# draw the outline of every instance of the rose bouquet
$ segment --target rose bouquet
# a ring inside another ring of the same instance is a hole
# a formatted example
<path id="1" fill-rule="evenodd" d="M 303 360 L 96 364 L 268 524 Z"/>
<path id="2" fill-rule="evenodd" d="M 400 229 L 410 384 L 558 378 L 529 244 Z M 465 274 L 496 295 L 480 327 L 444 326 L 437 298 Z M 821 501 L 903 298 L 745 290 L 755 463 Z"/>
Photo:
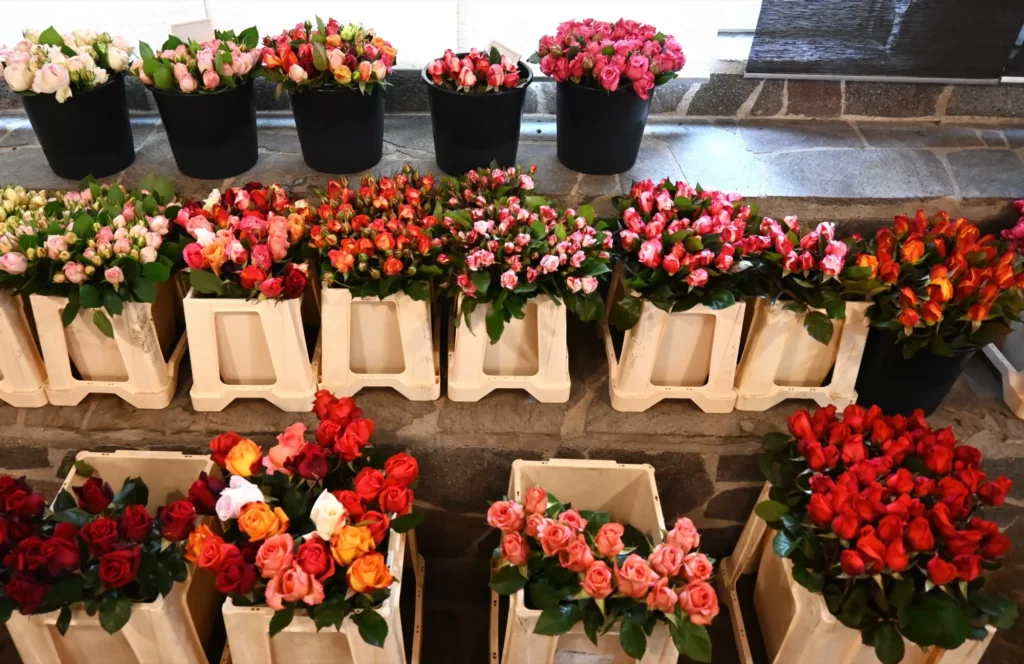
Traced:
<path id="1" fill-rule="evenodd" d="M 140 42 L 140 58 L 132 63 L 131 70 L 144 83 L 162 90 L 181 93 L 208 92 L 235 87 L 248 78 L 258 75 L 261 61 L 258 32 L 255 27 L 250 27 L 237 35 L 232 31 L 216 31 L 214 40 L 202 43 L 191 40 L 186 43 L 177 37 L 171 35 L 157 53 L 146 43 Z"/>
<path id="2" fill-rule="evenodd" d="M 73 488 L 74 495 L 63 489 L 49 509 L 44 499 L 23 481 L 7 475 L 0 476 L 0 523 L 4 536 L 0 541 L 0 612 L 5 622 L 15 608 L 24 615 L 59 611 L 56 627 L 63 636 L 72 620 L 72 605 L 82 602 L 89 616 L 98 614 L 101 627 L 113 635 L 130 620 L 133 603 L 151 602 L 170 593 L 175 583 L 187 579 L 184 545 L 195 525 L 197 515 L 194 506 L 185 499 L 159 508 L 155 519 L 147 513 L 148 489 L 140 478 L 128 478 L 117 494 L 81 460 L 76 465 L 81 474 L 90 476 L 83 486 Z"/>
<path id="3" fill-rule="evenodd" d="M 696 189 L 681 181 L 674 184 L 666 178 L 656 185 L 650 180 L 634 182 L 629 195 L 616 201 L 620 212 L 618 238 L 618 252 L 626 270 L 625 284 L 640 296 L 628 295 L 617 302 L 611 313 L 613 323 L 622 330 L 633 327 L 639 318 L 642 298 L 665 311 L 686 311 L 699 304 L 718 310 L 731 306 L 744 294 L 744 273 L 753 266 L 752 260 L 772 248 L 774 239 L 767 235 L 747 235 L 748 223 L 757 224 L 760 218 L 753 207 L 743 203 L 741 195 Z M 791 242 L 782 234 L 780 243 Z"/>
<path id="4" fill-rule="evenodd" d="M 64 296 L 70 301 L 62 313 L 64 326 L 70 325 L 82 308 L 95 309 L 92 322 L 108 336 L 114 335 L 108 315 L 120 315 L 126 302 L 155 302 L 157 295 L 156 285 L 168 281 L 181 266 L 182 242 L 168 219 L 177 215 L 179 206 L 169 179 L 147 176 L 138 192 L 130 192 L 120 185 L 100 185 L 93 181 L 85 183 L 82 190 L 61 193 L 43 203 L 43 195 L 7 189 L 4 197 L 14 205 L 0 224 L 0 271 L 6 273 L 5 283 L 18 286 L 19 292 Z"/>
<path id="5" fill-rule="evenodd" d="M 988 507 L 1002 505 L 1012 484 L 1006 477 L 990 478 L 981 469 L 981 451 L 958 443 L 950 427 L 935 432 L 918 409 L 912 417 L 884 416 L 876 405 L 868 409 L 851 404 L 839 418 L 834 407 L 821 408 L 812 415 L 802 410 L 789 417 L 789 433 L 769 433 L 763 440 L 762 470 L 772 485 L 769 501 L 758 504 L 755 512 L 777 530 L 773 551 L 792 560 L 794 580 L 810 591 L 823 594 L 828 608 L 845 626 L 862 631 L 864 643 L 873 646 L 883 664 L 899 662 L 904 656 L 904 638 L 923 647 L 958 648 L 967 638 L 984 639 L 986 623 L 1006 630 L 1016 619 L 1017 606 L 982 591 L 983 570 L 994 570 L 1010 548 L 1010 540 L 988 519 Z"/>
<path id="6" fill-rule="evenodd" d="M 432 238 L 439 226 L 433 207 L 435 203 L 433 175 L 422 176 L 408 164 L 392 176 L 376 178 L 365 175 L 358 189 L 350 188 L 346 179 L 329 182 L 326 192 L 318 192 L 322 203 L 313 210 L 314 225 L 310 228 L 310 245 L 319 252 L 324 285 L 350 288 L 354 297 L 378 297 L 382 299 L 396 292 L 404 292 L 416 300 L 429 300 L 431 293 L 431 278 L 443 272 L 437 263 L 442 241 Z"/>
<path id="7" fill-rule="evenodd" d="M 445 210 L 442 225 L 450 235 L 443 240 L 446 252 L 437 257 L 440 264 L 451 264 L 450 275 L 455 281 L 448 286 L 463 296 L 460 313 L 468 324 L 472 313 L 479 304 L 490 304 L 485 324 L 491 343 L 497 343 L 508 320 L 524 317 L 523 309 L 530 297 L 546 294 L 559 304 L 563 302 L 585 322 L 603 316 L 604 303 L 597 291 L 600 276 L 608 272 L 612 237 L 601 224 L 593 225 L 594 209 L 588 205 L 575 209 L 556 210 L 540 197 L 526 196 L 525 204 L 516 196 L 494 198 L 492 203 L 480 196 L 476 207 Z M 516 186 L 514 182 L 498 187 Z"/>
<path id="8" fill-rule="evenodd" d="M 267 604 L 276 612 L 269 625 L 271 637 L 289 625 L 297 609 L 304 609 L 319 629 L 330 625 L 339 630 L 346 617 L 353 619 L 366 643 L 380 647 L 387 636 L 387 623 L 374 611 L 389 595 L 393 579 L 383 552 L 392 533 L 405 533 L 423 520 L 411 511 L 419 473 L 416 459 L 402 452 L 386 459 L 366 448 L 375 427 L 350 398 L 337 399 L 323 390 L 316 395 L 315 410 L 320 420 L 314 441 L 307 441 L 304 424 L 290 425 L 266 454 L 252 441 L 232 432 L 220 435 L 211 441 L 212 459 L 228 473 L 227 483 L 202 475 L 189 490 L 189 497 L 201 514 L 215 513 L 226 526 L 223 536 L 201 527 L 189 537 L 187 559 L 216 574 L 216 587 L 240 606 Z"/>
<path id="9" fill-rule="evenodd" d="M 955 350 L 981 347 L 1008 331 L 1010 323 L 1019 320 L 1024 307 L 1024 267 L 1017 262 L 1017 255 L 1008 240 L 1001 240 L 992 234 L 982 236 L 977 226 L 964 218 L 952 219 L 942 211 L 930 220 L 919 210 L 913 219 L 903 216 L 896 217 L 893 226 L 880 229 L 866 252 L 858 257 L 858 265 L 870 266 L 873 305 L 868 311 L 872 326 L 893 333 L 906 359 L 925 348 L 936 355 L 952 356 Z"/>
<path id="10" fill-rule="evenodd" d="M 567 21 L 560 24 L 555 36 L 543 36 L 531 61 L 539 61 L 542 72 L 559 82 L 567 81 L 612 92 L 630 87 L 642 99 L 647 99 L 654 87 L 672 80 L 685 63 L 685 58 L 675 37 L 664 35 L 651 26 L 622 19 L 613 24 L 592 19 L 581 21 Z"/>
<path id="11" fill-rule="evenodd" d="M 493 46 L 489 53 L 474 49 L 460 57 L 448 48 L 442 57 L 433 61 L 427 65 L 426 71 L 435 85 L 452 90 L 470 93 L 483 93 L 518 87 L 527 83 L 527 79 L 520 79 L 518 63 L 499 53 Z"/>
<path id="12" fill-rule="evenodd" d="M 184 246 L 183 254 L 185 262 L 190 269 L 190 282 L 193 289 L 200 294 L 231 298 L 272 299 L 293 299 L 301 296 L 307 284 L 307 268 L 301 257 L 302 246 L 311 212 L 305 200 L 292 201 L 281 185 L 275 184 L 265 187 L 257 182 L 251 182 L 241 188 L 231 187 L 222 193 L 215 189 L 204 203 L 189 201 L 178 211 L 174 221 L 196 240 Z"/>
<path id="13" fill-rule="evenodd" d="M 650 537 L 632 526 L 612 522 L 607 512 L 578 510 L 563 504 L 539 486 L 527 489 L 523 504 L 505 499 L 491 504 L 487 514 L 488 524 L 501 531 L 501 543 L 494 555 L 499 562 L 489 585 L 498 594 L 512 595 L 525 587 L 528 603 L 542 611 L 534 632 L 549 636 L 563 634 L 582 621 L 586 635 L 593 643 L 620 621 L 620 642 L 627 656 L 639 660 L 645 656 L 647 638 L 658 621 L 666 623 L 679 653 L 699 662 L 711 662 L 711 643 L 706 628 L 719 612 L 717 593 L 709 582 L 713 572 L 713 561 L 697 551 L 701 538 L 690 518 L 680 518 L 671 531 Z"/>
<path id="14" fill-rule="evenodd" d="M 76 31 L 62 35 L 52 27 L 43 31 L 25 30 L 23 39 L 12 48 L 0 47 L 0 68 L 11 91 L 26 94 L 54 94 L 57 102 L 62 103 L 73 95 L 73 90 L 84 90 L 104 84 L 113 76 L 128 69 L 130 56 L 134 49 L 121 37 L 112 37 L 106 33 L 97 34 L 90 31 Z"/>
<path id="15" fill-rule="evenodd" d="M 356 87 L 364 94 L 372 92 L 374 85 L 386 85 L 385 81 L 395 63 L 397 52 L 390 43 L 376 35 L 374 31 L 355 24 L 342 25 L 333 18 L 325 24 L 318 16 L 315 25 L 307 21 L 275 37 L 265 36 L 262 57 L 266 77 L 278 83 L 277 96 L 287 88 L 291 93 L 306 87 Z"/>
<path id="16" fill-rule="evenodd" d="M 1015 251 L 1019 253 L 1024 252 L 1024 200 L 1019 200 L 1014 203 L 1014 208 L 1018 213 L 1022 215 L 1014 226 L 1001 232 L 1001 236 L 1005 239 L 1010 241 Z"/>
<path id="17" fill-rule="evenodd" d="M 486 208 L 488 204 L 513 196 L 518 197 L 521 201 L 532 195 L 535 188 L 534 177 L 538 168 L 534 165 L 525 170 L 518 166 L 502 169 L 492 162 L 487 168 L 482 167 L 467 172 L 461 177 L 444 177 L 438 186 L 438 198 L 447 209 L 463 209 Z"/>

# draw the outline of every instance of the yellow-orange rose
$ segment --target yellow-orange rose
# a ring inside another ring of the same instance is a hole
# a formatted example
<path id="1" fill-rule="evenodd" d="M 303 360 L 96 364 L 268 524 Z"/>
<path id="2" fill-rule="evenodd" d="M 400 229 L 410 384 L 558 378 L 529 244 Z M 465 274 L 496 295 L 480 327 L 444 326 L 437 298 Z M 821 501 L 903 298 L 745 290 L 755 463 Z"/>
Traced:
<path id="1" fill-rule="evenodd" d="M 213 534 L 208 525 L 202 524 L 190 533 L 185 552 L 185 559 L 189 562 L 196 563 L 199 557 L 203 544 L 207 537 Z"/>
<path id="2" fill-rule="evenodd" d="M 223 246 L 217 242 L 212 242 L 203 248 L 201 253 L 209 264 L 213 272 L 219 276 L 223 265 L 227 260 L 227 255 Z"/>
<path id="3" fill-rule="evenodd" d="M 370 593 L 387 588 L 391 585 L 393 580 L 390 572 L 386 565 L 384 556 L 376 551 L 358 558 L 348 569 L 347 576 L 349 587 L 359 593 Z"/>
<path id="4" fill-rule="evenodd" d="M 371 530 L 365 526 L 344 526 L 331 540 L 331 552 L 336 562 L 344 566 L 348 566 L 356 559 L 374 550 L 374 543 Z"/>
<path id="5" fill-rule="evenodd" d="M 243 439 L 234 446 L 225 457 L 225 467 L 231 473 L 243 477 L 249 477 L 251 474 L 251 469 L 254 464 L 262 458 L 262 452 L 259 446 L 251 440 L 247 439 Z"/>
<path id="6" fill-rule="evenodd" d="M 279 506 L 272 510 L 265 502 L 253 502 L 246 505 L 241 509 L 237 522 L 240 530 L 250 537 L 250 541 L 261 541 L 273 536 L 286 532 L 289 525 L 289 518 Z"/>
<path id="7" fill-rule="evenodd" d="M 287 218 L 289 239 L 293 244 L 299 242 L 304 236 L 306 231 L 303 219 L 298 213 L 290 213 Z"/>

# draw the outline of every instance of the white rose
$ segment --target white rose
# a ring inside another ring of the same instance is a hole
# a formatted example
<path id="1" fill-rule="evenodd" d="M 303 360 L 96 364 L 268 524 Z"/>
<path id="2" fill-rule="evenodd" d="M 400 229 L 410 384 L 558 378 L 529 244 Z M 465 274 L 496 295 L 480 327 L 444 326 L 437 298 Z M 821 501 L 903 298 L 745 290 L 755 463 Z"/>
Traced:
<path id="1" fill-rule="evenodd" d="M 239 476 L 232 476 L 228 487 L 223 490 L 215 506 L 215 510 L 219 519 L 225 521 L 238 518 L 241 509 L 247 504 L 255 502 L 266 502 L 262 491 L 244 478 Z"/>
<path id="2" fill-rule="evenodd" d="M 128 66 L 128 54 L 122 49 L 115 47 L 110 47 L 108 50 L 107 58 L 110 68 L 115 71 L 124 71 Z"/>
<path id="3" fill-rule="evenodd" d="M 215 188 L 211 192 L 207 199 L 204 202 L 203 208 L 208 211 L 212 210 L 213 206 L 221 201 L 221 192 Z"/>
<path id="4" fill-rule="evenodd" d="M 35 74 L 32 84 L 32 90 L 37 93 L 44 94 L 53 94 L 62 89 L 70 86 L 70 79 L 69 74 L 66 68 L 57 64 L 49 63 L 41 67 Z"/>
<path id="5" fill-rule="evenodd" d="M 84 61 L 81 56 L 75 56 L 67 59 L 64 63 L 69 72 L 74 73 L 84 70 L 86 66 Z"/>
<path id="6" fill-rule="evenodd" d="M 205 247 L 215 242 L 216 242 L 216 234 L 207 229 L 198 227 L 193 230 L 194 236 L 201 247 Z"/>
<path id="7" fill-rule="evenodd" d="M 55 94 L 56 101 L 59 103 L 64 103 L 68 99 L 72 97 L 72 92 L 69 86 L 58 90 Z"/>
<path id="8" fill-rule="evenodd" d="M 23 33 L 23 37 L 27 40 L 33 43 L 38 43 L 40 32 L 39 30 L 24 30 Z"/>
<path id="9" fill-rule="evenodd" d="M 329 491 L 324 490 L 315 502 L 310 513 L 310 517 L 314 524 L 317 533 L 325 542 L 329 542 L 333 536 L 344 523 L 347 513 L 345 509 L 335 496 Z"/>
<path id="10" fill-rule="evenodd" d="M 26 39 L 25 40 L 21 40 L 15 44 L 15 50 L 27 53 L 31 51 L 38 39 L 38 32 L 35 40 L 30 41 Z"/>
<path id="11" fill-rule="evenodd" d="M 96 85 L 100 85 L 107 82 L 109 78 L 108 72 L 105 69 L 96 67 L 93 71 Z"/>
<path id="12" fill-rule="evenodd" d="M 16 92 L 21 92 L 29 89 L 33 81 L 33 74 L 25 64 L 18 63 L 7 66 L 4 72 L 4 78 L 11 89 Z"/>
<path id="13" fill-rule="evenodd" d="M 129 54 L 133 49 L 133 47 L 125 38 L 118 36 L 112 38 L 112 46 L 117 48 Z"/>

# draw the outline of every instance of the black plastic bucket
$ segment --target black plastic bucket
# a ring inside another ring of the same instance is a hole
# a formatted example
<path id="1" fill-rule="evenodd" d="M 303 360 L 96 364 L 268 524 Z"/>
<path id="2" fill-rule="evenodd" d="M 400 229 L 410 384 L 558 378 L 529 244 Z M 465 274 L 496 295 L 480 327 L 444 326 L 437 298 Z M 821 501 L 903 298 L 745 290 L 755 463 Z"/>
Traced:
<path id="1" fill-rule="evenodd" d="M 897 344 L 895 334 L 889 331 L 872 328 L 869 333 L 856 385 L 858 395 L 857 403 L 866 407 L 877 404 L 886 415 L 902 414 L 909 417 L 916 408 L 922 408 L 927 416 L 935 411 L 952 388 L 976 349 L 972 348 L 955 351 L 953 357 L 936 355 L 926 348 L 920 350 L 907 360 L 902 356 L 903 344 Z"/>
<path id="2" fill-rule="evenodd" d="M 518 87 L 483 93 L 458 92 L 435 85 L 425 69 L 420 73 L 428 88 L 428 92 L 436 160 L 441 169 L 452 175 L 461 175 L 476 168 L 488 166 L 494 160 L 500 168 L 515 166 L 524 103 L 527 89 L 532 81 L 532 72 L 522 61 L 518 65 L 520 78 L 525 84 Z"/>
<path id="3" fill-rule="evenodd" d="M 125 92 L 124 75 L 119 73 L 102 85 L 86 90 L 74 90 L 72 96 L 63 103 L 58 103 L 54 94 L 21 95 L 25 110 L 51 170 L 60 177 L 77 180 L 91 175 L 99 179 L 125 170 L 134 160 L 135 152 Z"/>
<path id="4" fill-rule="evenodd" d="M 291 95 L 291 103 L 303 158 L 306 164 L 317 171 L 332 174 L 345 174 L 361 172 L 374 166 L 381 160 L 383 148 L 384 112 L 385 94 L 382 85 L 374 85 L 370 94 L 364 95 L 356 88 L 307 88 Z"/>
<path id="5" fill-rule="evenodd" d="M 151 87 L 178 169 L 187 176 L 202 179 L 222 179 L 242 174 L 256 164 L 258 157 L 258 145 L 253 80 L 249 79 L 237 86 L 210 93 L 193 93 L 167 92 Z"/>
<path id="6" fill-rule="evenodd" d="M 557 155 L 560 162 L 571 169 L 587 174 L 604 175 L 623 173 L 633 167 L 637 159 L 654 89 L 646 101 L 629 88 L 610 93 L 602 89 L 591 88 L 566 81 L 557 83 Z"/>

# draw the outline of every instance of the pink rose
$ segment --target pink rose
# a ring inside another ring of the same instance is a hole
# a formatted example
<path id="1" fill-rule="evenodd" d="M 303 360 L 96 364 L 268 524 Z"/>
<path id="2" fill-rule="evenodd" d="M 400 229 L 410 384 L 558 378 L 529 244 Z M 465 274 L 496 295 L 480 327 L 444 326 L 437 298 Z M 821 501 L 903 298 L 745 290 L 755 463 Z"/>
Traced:
<path id="1" fill-rule="evenodd" d="M 563 550 L 559 552 L 559 560 L 562 567 L 571 571 L 579 573 L 584 573 L 594 562 L 594 557 L 585 539 L 582 535 L 577 535 L 577 538 L 573 541 Z"/>
<path id="2" fill-rule="evenodd" d="M 500 530 L 504 533 L 517 532 L 523 529 L 525 522 L 525 513 L 522 505 L 511 501 L 495 501 L 489 508 L 487 514 L 487 523 L 492 527 Z"/>
<path id="3" fill-rule="evenodd" d="M 287 73 L 288 76 L 293 82 L 298 83 L 308 79 L 308 74 L 299 64 L 292 64 Z"/>
<path id="4" fill-rule="evenodd" d="M 460 70 L 457 78 L 457 82 L 459 87 L 467 89 L 471 89 L 476 83 L 477 79 L 472 69 L 465 67 Z"/>
<path id="5" fill-rule="evenodd" d="M 510 269 L 501 274 L 500 279 L 500 283 L 503 288 L 510 290 L 514 289 L 518 283 L 518 279 L 514 271 Z"/>
<path id="6" fill-rule="evenodd" d="M 269 248 L 264 244 L 259 244 L 252 247 L 250 251 L 251 259 L 251 263 L 265 272 L 270 271 L 272 264 L 272 259 Z"/>
<path id="7" fill-rule="evenodd" d="M 66 279 L 69 283 L 76 284 L 82 283 L 85 279 L 85 267 L 80 263 L 75 262 L 65 263 L 62 269 Z"/>
<path id="8" fill-rule="evenodd" d="M 678 593 L 678 603 L 680 608 L 689 615 L 691 622 L 696 625 L 703 626 L 709 625 L 719 612 L 719 605 L 716 592 L 710 585 L 702 581 L 693 581 Z"/>
<path id="9" fill-rule="evenodd" d="M 844 258 L 836 254 L 827 254 L 820 262 L 820 266 L 823 273 L 829 277 L 835 277 L 842 271 L 844 264 Z"/>
<path id="10" fill-rule="evenodd" d="M 277 436 L 278 444 L 271 448 L 262 461 L 263 466 L 268 469 L 268 475 L 277 472 L 282 472 L 287 475 L 292 475 L 291 471 L 285 469 L 286 463 L 299 453 L 305 444 L 304 434 L 306 429 L 305 425 L 301 423 L 291 424 L 282 434 Z"/>
<path id="11" fill-rule="evenodd" d="M 649 562 L 652 567 L 659 575 L 670 578 L 678 575 L 679 571 L 683 564 L 685 556 L 682 550 L 671 544 L 662 543 L 657 545 L 649 558 Z"/>
<path id="12" fill-rule="evenodd" d="M 708 273 L 702 268 L 698 268 L 687 275 L 686 280 L 687 284 L 692 288 L 698 288 L 704 286 L 708 280 Z"/>
<path id="13" fill-rule="evenodd" d="M 500 64 L 494 64 L 489 67 L 487 74 L 487 82 L 490 87 L 499 88 L 503 85 L 505 78 L 505 74 L 504 70 Z"/>
<path id="14" fill-rule="evenodd" d="M 196 241 L 187 245 L 183 251 L 183 257 L 187 265 L 192 269 L 200 270 L 204 268 L 205 264 L 205 259 L 201 247 Z"/>
<path id="15" fill-rule="evenodd" d="M 104 278 L 107 282 L 116 286 L 124 281 L 124 276 L 120 267 L 112 267 L 104 270 Z"/>
<path id="16" fill-rule="evenodd" d="M 173 64 L 173 74 L 176 81 L 180 82 L 185 76 L 189 74 L 188 66 L 184 63 L 179 62 Z"/>
<path id="17" fill-rule="evenodd" d="M 197 88 L 197 83 L 194 77 L 190 74 L 187 74 L 178 81 L 180 89 L 182 93 L 193 93 Z"/>
<path id="18" fill-rule="evenodd" d="M 577 532 L 581 532 L 586 528 L 587 520 L 582 518 L 578 511 L 572 509 L 564 511 L 558 518 L 558 521 L 568 526 Z"/>
<path id="19" fill-rule="evenodd" d="M 615 565 L 615 578 L 619 591 L 625 595 L 634 599 L 643 599 L 659 577 L 643 558 L 635 554 L 630 554 L 621 566 Z"/>
<path id="20" fill-rule="evenodd" d="M 574 539 L 575 533 L 570 527 L 558 522 L 551 521 L 544 524 L 543 530 L 539 533 L 541 545 L 545 555 L 552 556 L 560 552 L 565 550 Z"/>
<path id="21" fill-rule="evenodd" d="M 691 582 L 696 581 L 705 581 L 711 577 L 713 573 L 713 567 L 710 561 L 704 554 L 696 553 L 691 553 L 686 555 L 683 564 L 683 572 L 686 579 Z"/>
<path id="22" fill-rule="evenodd" d="M 202 79 L 204 87 L 208 89 L 214 89 L 220 84 L 220 77 L 213 69 L 203 72 Z"/>
<path id="23" fill-rule="evenodd" d="M 524 506 L 527 513 L 533 515 L 545 515 L 547 508 L 547 495 L 545 490 L 540 487 L 531 487 L 526 492 Z"/>
<path id="24" fill-rule="evenodd" d="M 620 75 L 619 71 L 614 65 L 608 64 L 601 68 L 599 80 L 601 86 L 609 92 L 617 91 Z"/>
<path id="25" fill-rule="evenodd" d="M 529 514 L 526 520 L 525 534 L 536 539 L 540 539 L 540 534 L 543 530 L 545 525 L 549 520 L 541 514 Z"/>
<path id="26" fill-rule="evenodd" d="M 598 279 L 595 277 L 582 277 L 582 289 L 584 294 L 589 294 L 593 292 L 597 289 L 598 285 Z"/>
<path id="27" fill-rule="evenodd" d="M 256 554 L 256 565 L 261 570 L 262 578 L 271 579 L 292 565 L 294 544 L 292 536 L 286 532 L 269 538 L 263 542 Z"/>
<path id="28" fill-rule="evenodd" d="M 642 78 L 647 73 L 649 63 L 648 58 L 642 55 L 636 55 L 629 58 L 625 74 L 630 81 L 636 81 Z"/>
<path id="29" fill-rule="evenodd" d="M 279 296 L 283 289 L 283 280 L 280 278 L 272 278 L 264 280 L 260 285 L 259 289 L 262 295 L 267 298 L 274 298 Z"/>
<path id="30" fill-rule="evenodd" d="M 672 614 L 678 599 L 677 594 L 668 586 L 669 580 L 666 578 L 660 578 L 654 585 L 646 599 L 648 608 L 652 611 L 660 611 L 667 614 Z"/>
<path id="31" fill-rule="evenodd" d="M 612 583 L 613 579 L 612 571 L 606 563 L 602 561 L 595 561 L 587 568 L 582 585 L 584 591 L 591 597 L 595 599 L 603 599 L 609 596 L 613 591 Z"/>
<path id="32" fill-rule="evenodd" d="M 621 538 L 624 533 L 624 528 L 621 524 L 615 523 L 608 523 L 601 526 L 595 538 L 596 546 L 600 554 L 607 558 L 614 558 L 623 550 L 624 546 Z"/>
<path id="33" fill-rule="evenodd" d="M 683 517 L 678 519 L 674 527 L 667 535 L 666 542 L 680 548 L 684 553 L 688 553 L 693 549 L 699 546 L 700 542 L 700 536 L 693 522 L 689 518 Z"/>
<path id="34" fill-rule="evenodd" d="M 539 265 L 540 272 L 543 274 L 551 273 L 557 270 L 559 266 L 559 260 L 557 256 L 552 254 L 548 254 L 541 258 Z"/>
<path id="35" fill-rule="evenodd" d="M 303 570 L 298 564 L 293 562 L 292 566 L 287 568 L 271 579 L 266 588 L 265 597 L 267 604 L 276 611 L 284 610 L 284 602 L 293 602 L 301 600 L 308 605 L 316 605 L 323 601 L 324 593 L 322 584 Z"/>
<path id="36" fill-rule="evenodd" d="M 26 270 L 29 263 L 24 255 L 16 252 L 11 252 L 3 255 L 0 259 L 0 270 L 15 275 L 23 274 Z"/>
<path id="37" fill-rule="evenodd" d="M 501 548 L 503 557 L 512 565 L 519 566 L 526 564 L 528 555 L 530 551 L 529 547 L 524 537 L 517 532 L 511 532 L 505 534 L 502 539 Z"/>

